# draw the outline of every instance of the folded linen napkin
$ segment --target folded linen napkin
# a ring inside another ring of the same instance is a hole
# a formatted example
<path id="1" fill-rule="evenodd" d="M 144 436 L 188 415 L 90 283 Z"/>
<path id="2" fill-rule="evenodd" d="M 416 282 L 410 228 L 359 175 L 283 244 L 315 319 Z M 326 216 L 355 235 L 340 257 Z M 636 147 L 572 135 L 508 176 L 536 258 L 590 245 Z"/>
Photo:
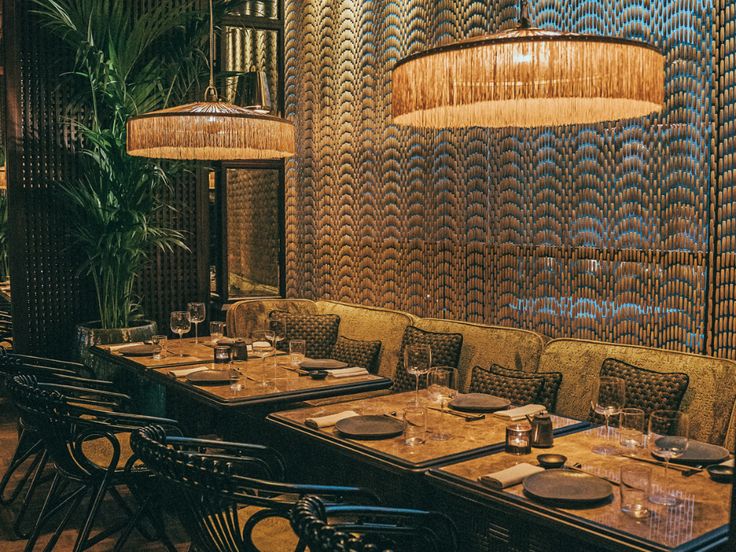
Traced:
<path id="1" fill-rule="evenodd" d="M 544 471 L 544 468 L 527 463 L 521 463 L 509 468 L 489 474 L 483 475 L 478 478 L 481 483 L 495 489 L 503 489 L 520 483 L 528 476 Z"/>
<path id="2" fill-rule="evenodd" d="M 128 347 L 136 346 L 145 344 L 143 343 L 145 342 L 127 342 L 129 343 L 117 344 L 108 346 L 109 350 L 112 352 L 119 351 L 120 349 L 124 349 Z"/>
<path id="3" fill-rule="evenodd" d="M 546 410 L 544 405 L 531 404 L 511 409 L 493 412 L 494 415 L 510 421 L 517 421 L 524 420 L 528 416 L 533 416 L 541 412 Z"/>
<path id="4" fill-rule="evenodd" d="M 176 369 L 172 369 L 167 372 L 171 375 L 178 378 L 185 377 L 191 374 L 207 370 L 210 368 L 206 366 L 195 366 L 197 367 L 190 368 Z"/>
<path id="5" fill-rule="evenodd" d="M 318 417 L 307 418 L 305 421 L 305 425 L 312 428 L 317 429 L 333 426 L 340 420 L 360 415 L 357 412 L 350 410 L 334 414 Z"/>
<path id="6" fill-rule="evenodd" d="M 369 373 L 365 368 L 355 367 L 350 368 L 336 369 L 330 370 L 326 370 L 328 377 L 335 378 L 339 378 L 354 377 L 364 375 L 368 375 Z"/>

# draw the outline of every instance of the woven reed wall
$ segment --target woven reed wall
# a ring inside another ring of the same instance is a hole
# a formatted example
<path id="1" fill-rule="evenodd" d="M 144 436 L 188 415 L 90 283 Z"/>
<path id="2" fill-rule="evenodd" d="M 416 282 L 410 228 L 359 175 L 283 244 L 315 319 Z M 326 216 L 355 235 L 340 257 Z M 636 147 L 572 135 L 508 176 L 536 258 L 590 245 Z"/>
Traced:
<path id="1" fill-rule="evenodd" d="M 257 169 L 228 169 L 227 174 L 227 240 L 229 284 L 231 297 L 241 296 L 244 291 L 246 295 L 269 295 L 278 294 L 279 225 L 278 208 L 280 183 L 279 170 Z"/>
<path id="2" fill-rule="evenodd" d="M 48 35 L 30 13 L 32 5 L 24 0 L 5 0 L 4 25 L 7 49 L 8 118 L 10 230 L 9 234 L 15 342 L 16 349 L 26 353 L 67 356 L 72 354 L 75 323 L 93 319 L 96 315 L 94 294 L 88 281 L 76 275 L 77 259 L 70 257 L 68 224 L 53 183 L 75 177 L 77 165 L 75 155 L 76 137 L 72 135 L 65 120 L 78 114 L 69 111 L 68 87 L 57 87 L 60 69 L 68 61 L 59 59 L 58 42 Z M 172 199 L 178 211 L 160 214 L 169 222 L 186 233 L 191 252 L 177 251 L 171 255 L 153 254 L 151 263 L 142 275 L 138 287 L 146 314 L 167 328 L 169 311 L 185 306 L 186 302 L 207 297 L 206 238 L 206 207 L 206 188 L 193 177 L 172 184 Z M 142 5 L 158 0 L 139 0 Z"/>
<path id="3" fill-rule="evenodd" d="M 541 27 L 643 39 L 662 48 L 666 56 L 665 108 L 662 114 L 642 120 L 581 127 L 522 130 L 413 130 L 390 125 L 390 71 L 398 59 L 441 41 L 510 27 L 516 15 L 516 1 L 427 0 L 293 0 L 287 3 L 286 92 L 288 114 L 298 125 L 298 154 L 287 166 L 287 285 L 290 296 L 323 297 L 403 309 L 416 313 L 527 328 L 555 337 L 570 336 L 699 352 L 710 349 L 705 336 L 715 329 L 714 349 L 719 355 L 736 356 L 736 332 L 731 321 L 736 263 L 731 242 L 722 240 L 716 255 L 712 232 L 716 215 L 720 235 L 736 234 L 736 220 L 728 207 L 730 188 L 719 189 L 719 175 L 713 174 L 715 100 L 720 100 L 711 80 L 716 60 L 713 32 L 718 22 L 712 5 L 698 0 L 539 0 L 532 3 L 532 19 Z M 734 93 L 726 86 L 734 77 L 726 75 L 721 100 Z M 732 155 L 721 155 L 721 170 L 732 166 Z M 729 57 L 726 64 L 731 72 L 735 62 Z"/>

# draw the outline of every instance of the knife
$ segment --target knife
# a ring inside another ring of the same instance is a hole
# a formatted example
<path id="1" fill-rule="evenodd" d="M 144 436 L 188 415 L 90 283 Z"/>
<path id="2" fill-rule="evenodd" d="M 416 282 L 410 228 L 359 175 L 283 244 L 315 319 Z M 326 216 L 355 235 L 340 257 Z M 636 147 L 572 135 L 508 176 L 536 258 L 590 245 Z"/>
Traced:
<path id="1" fill-rule="evenodd" d="M 443 413 L 451 415 L 462 418 L 469 422 L 472 421 L 476 421 L 485 419 L 485 415 L 481 414 L 477 415 L 465 414 L 458 412 L 449 410 L 445 410 L 435 407 L 428 407 L 429 410 L 437 411 Z"/>

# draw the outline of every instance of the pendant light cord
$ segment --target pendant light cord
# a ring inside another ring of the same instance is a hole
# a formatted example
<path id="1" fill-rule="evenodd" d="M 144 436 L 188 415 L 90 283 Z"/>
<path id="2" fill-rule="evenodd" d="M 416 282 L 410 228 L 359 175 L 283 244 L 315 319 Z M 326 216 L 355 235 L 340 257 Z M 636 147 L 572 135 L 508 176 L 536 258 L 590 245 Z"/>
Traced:
<path id="1" fill-rule="evenodd" d="M 216 88 L 214 76 L 215 39 L 214 32 L 214 15 L 213 0 L 209 0 L 209 84 L 205 91 L 205 102 L 217 102 L 219 99 L 219 95 Z"/>
<path id="2" fill-rule="evenodd" d="M 529 16 L 528 4 L 528 0 L 519 0 L 519 16 L 518 23 L 520 28 L 527 29 L 531 27 L 531 22 Z"/>

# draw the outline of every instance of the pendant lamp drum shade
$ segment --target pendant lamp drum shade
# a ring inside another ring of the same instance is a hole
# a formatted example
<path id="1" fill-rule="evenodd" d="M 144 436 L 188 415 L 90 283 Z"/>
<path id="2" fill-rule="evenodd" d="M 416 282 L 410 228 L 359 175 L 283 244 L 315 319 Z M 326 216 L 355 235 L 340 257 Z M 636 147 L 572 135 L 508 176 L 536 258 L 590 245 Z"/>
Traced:
<path id="1" fill-rule="evenodd" d="M 662 110 L 664 94 L 664 58 L 656 48 L 637 41 L 520 27 L 508 31 L 473 38 L 438 47 L 406 58 L 398 63 L 393 72 L 392 113 L 394 122 L 402 125 L 433 128 L 478 127 L 527 127 L 584 124 L 638 117 Z"/>
<path id="2" fill-rule="evenodd" d="M 152 158 L 223 161 L 244 159 L 252 160 L 284 158 L 294 154 L 295 147 L 295 130 L 293 124 L 280 118 L 224 102 L 205 101 L 175 107 L 146 114 L 130 119 L 127 124 L 127 150 L 130 155 Z"/>

